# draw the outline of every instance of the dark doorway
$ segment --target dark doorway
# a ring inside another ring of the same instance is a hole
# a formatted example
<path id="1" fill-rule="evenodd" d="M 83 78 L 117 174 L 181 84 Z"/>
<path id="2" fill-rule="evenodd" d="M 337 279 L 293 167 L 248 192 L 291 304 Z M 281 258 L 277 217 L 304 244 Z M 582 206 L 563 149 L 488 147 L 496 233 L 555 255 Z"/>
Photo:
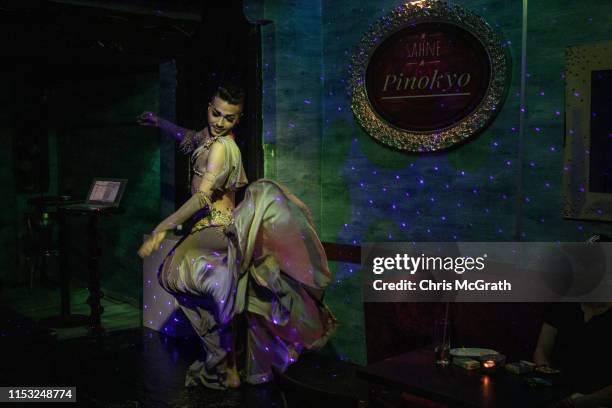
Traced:
<path id="1" fill-rule="evenodd" d="M 207 104 L 218 85 L 229 82 L 242 87 L 247 95 L 243 116 L 236 130 L 237 142 L 240 147 L 249 182 L 263 177 L 263 155 L 261 139 L 261 110 L 260 31 L 259 26 L 249 23 L 243 14 L 243 1 L 233 1 L 223 5 L 212 3 L 203 8 L 202 22 L 196 34 L 190 39 L 184 56 L 177 59 L 177 121 L 189 128 L 200 129 L 205 125 Z M 188 197 L 189 158 L 179 152 L 176 158 L 177 177 L 175 185 L 177 189 L 176 200 L 177 205 L 183 203 Z"/>

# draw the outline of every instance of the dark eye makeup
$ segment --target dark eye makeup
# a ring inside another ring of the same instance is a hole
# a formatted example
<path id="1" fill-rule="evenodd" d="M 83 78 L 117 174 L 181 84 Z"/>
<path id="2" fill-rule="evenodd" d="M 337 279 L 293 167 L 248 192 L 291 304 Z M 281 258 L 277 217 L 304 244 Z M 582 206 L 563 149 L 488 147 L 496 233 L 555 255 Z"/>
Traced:
<path id="1" fill-rule="evenodd" d="M 212 111 L 213 116 L 217 117 L 222 116 L 221 113 L 213 108 Z M 228 121 L 232 122 L 237 118 L 234 116 L 225 116 L 225 117 Z"/>

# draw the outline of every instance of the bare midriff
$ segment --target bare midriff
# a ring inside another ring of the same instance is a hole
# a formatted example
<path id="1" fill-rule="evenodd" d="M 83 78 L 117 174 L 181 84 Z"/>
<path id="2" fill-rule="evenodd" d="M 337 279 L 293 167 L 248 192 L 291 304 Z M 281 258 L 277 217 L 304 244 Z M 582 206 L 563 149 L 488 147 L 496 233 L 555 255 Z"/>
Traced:
<path id="1" fill-rule="evenodd" d="M 235 192 L 231 190 L 227 191 L 220 197 L 217 196 L 215 201 L 212 202 L 212 207 L 228 215 L 232 215 L 235 205 Z M 192 180 L 191 189 L 191 193 L 194 194 L 197 192 L 203 178 L 195 174 L 194 173 Z"/>

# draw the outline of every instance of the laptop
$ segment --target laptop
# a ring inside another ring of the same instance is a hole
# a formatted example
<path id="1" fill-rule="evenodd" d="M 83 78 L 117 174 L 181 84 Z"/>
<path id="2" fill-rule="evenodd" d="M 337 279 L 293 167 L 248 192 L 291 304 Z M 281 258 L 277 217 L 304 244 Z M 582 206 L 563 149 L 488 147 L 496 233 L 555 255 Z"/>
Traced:
<path id="1" fill-rule="evenodd" d="M 123 194 L 127 183 L 127 179 L 95 178 L 92 183 L 85 203 L 65 206 L 65 208 L 81 210 L 98 210 L 108 208 L 115 208 L 119 206 Z"/>

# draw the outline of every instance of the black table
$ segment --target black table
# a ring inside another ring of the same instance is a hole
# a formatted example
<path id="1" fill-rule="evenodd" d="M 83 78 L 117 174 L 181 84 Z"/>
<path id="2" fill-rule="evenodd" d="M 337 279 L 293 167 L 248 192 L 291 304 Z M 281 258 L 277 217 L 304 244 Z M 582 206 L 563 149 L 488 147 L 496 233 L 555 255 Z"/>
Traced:
<path id="1" fill-rule="evenodd" d="M 25 214 L 26 239 L 24 249 L 24 255 L 29 267 L 29 276 L 30 288 L 34 287 L 35 272 L 39 272 L 42 280 L 47 281 L 47 258 L 59 256 L 59 249 L 54 237 L 54 232 L 57 221 L 58 207 L 78 202 L 73 200 L 68 196 L 51 196 L 41 195 L 27 200 L 28 206 L 32 207 Z"/>
<path id="2" fill-rule="evenodd" d="M 100 237 L 98 229 L 99 217 L 123 214 L 126 210 L 120 207 L 86 208 L 75 206 L 65 206 L 59 208 L 58 215 L 60 239 L 60 286 L 61 308 L 59 316 L 45 320 L 47 325 L 54 327 L 71 327 L 87 324 L 90 334 L 99 335 L 104 332 L 101 323 L 101 316 L 104 311 L 100 301 L 103 296 L 100 286 L 101 276 L 99 266 L 100 249 L 99 244 Z M 88 217 L 88 236 L 83 239 L 89 246 L 88 277 L 88 287 L 89 295 L 87 302 L 90 307 L 90 316 L 71 314 L 70 287 L 70 274 L 68 267 L 66 248 L 67 233 L 66 228 L 66 220 L 68 216 Z"/>
<path id="3" fill-rule="evenodd" d="M 500 369 L 493 373 L 485 374 L 482 369 L 469 371 L 457 366 L 440 367 L 434 363 L 434 351 L 427 349 L 419 349 L 357 369 L 357 376 L 368 381 L 374 386 L 370 391 L 376 393 L 376 384 L 407 392 L 411 394 L 454 407 L 493 407 L 497 408 L 536 407 L 545 407 L 570 395 L 568 388 L 558 384 L 559 378 L 553 386 L 531 389 L 525 382 L 523 376 L 515 375 Z"/>

